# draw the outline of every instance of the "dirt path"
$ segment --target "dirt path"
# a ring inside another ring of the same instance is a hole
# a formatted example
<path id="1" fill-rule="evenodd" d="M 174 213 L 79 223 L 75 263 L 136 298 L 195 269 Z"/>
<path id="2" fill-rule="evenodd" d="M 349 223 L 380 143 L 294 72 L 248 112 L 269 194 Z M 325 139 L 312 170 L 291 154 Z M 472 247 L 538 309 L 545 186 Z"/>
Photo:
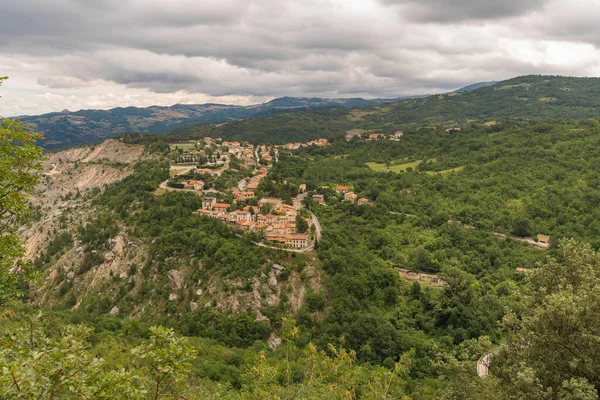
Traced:
<path id="1" fill-rule="evenodd" d="M 533 238 L 529 237 L 524 237 L 514 236 L 516 235 L 509 236 L 503 233 L 497 232 L 492 232 L 493 235 L 500 238 L 506 239 L 510 239 L 522 242 L 537 248 L 544 249 L 548 249 L 549 245 L 550 244 L 538 242 L 536 242 Z"/>
<path id="2" fill-rule="evenodd" d="M 44 172 L 43 175 L 52 176 L 52 175 L 56 175 L 61 173 L 62 172 L 57 169 L 57 165 L 54 163 L 52 163 L 52 170 L 48 171 L 49 172 Z"/>

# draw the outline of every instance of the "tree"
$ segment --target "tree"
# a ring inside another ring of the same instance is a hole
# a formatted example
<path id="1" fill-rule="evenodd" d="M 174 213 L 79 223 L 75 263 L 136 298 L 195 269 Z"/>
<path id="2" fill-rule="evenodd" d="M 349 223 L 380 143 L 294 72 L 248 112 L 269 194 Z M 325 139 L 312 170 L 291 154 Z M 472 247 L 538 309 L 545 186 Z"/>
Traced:
<path id="1" fill-rule="evenodd" d="M 509 337 L 509 342 L 498 350 L 490 370 L 491 374 L 499 378 L 507 398 L 556 399 L 584 399 L 597 400 L 600 386 L 600 321 L 597 316 L 600 312 L 600 255 L 588 245 L 567 239 L 560 244 L 562 260 L 551 260 L 530 273 L 529 280 L 529 305 L 522 321 L 510 314 L 505 317 L 504 324 Z"/>
<path id="2" fill-rule="evenodd" d="M 38 181 L 38 175 L 32 174 L 33 171 L 42 169 L 42 163 L 41 158 L 44 151 L 34 143 L 41 138 L 41 134 L 29 131 L 20 121 L 0 118 L 0 306 L 6 305 L 11 300 L 23 293 L 17 287 L 32 278 L 33 270 L 31 265 L 19 261 L 24 256 L 24 249 L 15 231 L 16 222 L 27 213 L 27 196 L 33 189 Z M 0 78 L 0 82 L 6 78 Z"/>
<path id="3" fill-rule="evenodd" d="M 40 328 L 42 315 L 40 313 L 23 321 L 3 321 L 0 331 L 0 363 L 1 367 L 0 380 L 0 392 L 4 398 L 34 399 L 49 399 L 53 398 L 70 399 L 139 399 L 144 398 L 144 391 L 140 387 L 140 380 L 136 375 L 117 366 L 110 366 L 93 354 L 88 338 L 92 330 L 82 325 L 66 325 L 59 336 L 50 337 Z"/>
<path id="4" fill-rule="evenodd" d="M 306 233 L 308 229 L 308 224 L 304 218 L 303 218 L 299 215 L 297 215 L 296 218 L 296 227 L 298 232 L 301 233 Z"/>

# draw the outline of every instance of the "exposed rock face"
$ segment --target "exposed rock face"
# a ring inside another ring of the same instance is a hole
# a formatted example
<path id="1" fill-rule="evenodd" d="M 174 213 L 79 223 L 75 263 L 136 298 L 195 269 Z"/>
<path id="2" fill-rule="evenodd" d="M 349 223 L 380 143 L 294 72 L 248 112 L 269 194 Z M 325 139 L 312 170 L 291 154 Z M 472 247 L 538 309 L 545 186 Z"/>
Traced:
<path id="1" fill-rule="evenodd" d="M 274 332 L 271 332 L 271 334 L 269 338 L 267 340 L 267 344 L 271 350 L 275 350 L 276 349 L 280 346 L 282 341 L 281 340 L 280 338 L 276 336 Z"/>
<path id="2" fill-rule="evenodd" d="M 171 281 L 175 286 L 177 289 L 181 289 L 183 278 L 182 280 L 182 276 L 180 272 L 176 270 L 171 270 L 168 272 L 168 276 Z"/>
<path id="3" fill-rule="evenodd" d="M 110 251 L 104 254 L 104 260 L 107 262 L 113 261 L 115 257 L 115 254 L 112 252 Z"/>
<path id="4" fill-rule="evenodd" d="M 197 310 L 198 308 L 198 304 L 195 302 L 190 302 L 190 308 L 191 312 L 193 312 Z"/>
<path id="5" fill-rule="evenodd" d="M 110 310 L 110 314 L 113 315 L 118 315 L 120 311 L 118 307 L 116 306 L 115 306 Z"/>
<path id="6" fill-rule="evenodd" d="M 66 276 L 67 276 L 67 279 L 72 280 L 75 278 L 75 273 L 73 271 L 69 271 L 71 272 L 68 272 Z"/>
<path id="7" fill-rule="evenodd" d="M 285 268 L 282 266 L 278 264 L 273 264 L 273 268 L 275 271 L 276 275 L 279 275 Z"/>
<path id="8" fill-rule="evenodd" d="M 169 295 L 169 301 L 174 301 L 178 299 L 178 295 L 173 293 Z"/>
<path id="9" fill-rule="evenodd" d="M 275 272 L 273 269 L 269 274 L 269 279 L 268 283 L 269 285 L 272 289 L 276 289 L 278 283 Z"/>

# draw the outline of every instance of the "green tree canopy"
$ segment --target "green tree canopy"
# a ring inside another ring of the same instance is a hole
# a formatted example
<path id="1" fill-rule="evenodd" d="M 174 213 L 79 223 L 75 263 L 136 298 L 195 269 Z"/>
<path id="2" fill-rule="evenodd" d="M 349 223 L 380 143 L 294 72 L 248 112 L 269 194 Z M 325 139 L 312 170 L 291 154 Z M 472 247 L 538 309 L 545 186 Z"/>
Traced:
<path id="1" fill-rule="evenodd" d="M 38 176 L 32 172 L 42 169 L 42 149 L 36 145 L 36 141 L 43 136 L 39 134 L 28 130 L 18 121 L 0 118 L 0 307 L 18 295 L 17 284 L 21 281 L 31 277 L 31 269 L 25 264 L 18 262 L 24 254 L 24 250 L 18 238 L 15 234 L 15 222 L 27 212 L 27 195 L 32 191 L 38 180 Z M 0 83 L 6 78 L 0 78 Z"/>

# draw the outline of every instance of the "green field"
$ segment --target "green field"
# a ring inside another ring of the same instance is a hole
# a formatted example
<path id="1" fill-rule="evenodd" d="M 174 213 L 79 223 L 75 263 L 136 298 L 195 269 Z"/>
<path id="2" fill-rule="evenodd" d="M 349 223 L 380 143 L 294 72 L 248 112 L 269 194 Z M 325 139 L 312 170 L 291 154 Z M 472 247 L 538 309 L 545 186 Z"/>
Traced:
<path id="1" fill-rule="evenodd" d="M 191 149 L 195 148 L 195 143 L 173 143 L 175 144 L 170 144 L 170 150 L 181 149 Z"/>
<path id="2" fill-rule="evenodd" d="M 386 172 L 390 171 L 396 173 L 405 172 L 409 167 L 414 169 L 420 164 L 422 160 L 416 160 L 416 161 L 398 164 L 393 164 L 388 167 L 383 163 L 373 163 L 375 162 L 365 163 L 371 169 L 378 172 Z"/>

